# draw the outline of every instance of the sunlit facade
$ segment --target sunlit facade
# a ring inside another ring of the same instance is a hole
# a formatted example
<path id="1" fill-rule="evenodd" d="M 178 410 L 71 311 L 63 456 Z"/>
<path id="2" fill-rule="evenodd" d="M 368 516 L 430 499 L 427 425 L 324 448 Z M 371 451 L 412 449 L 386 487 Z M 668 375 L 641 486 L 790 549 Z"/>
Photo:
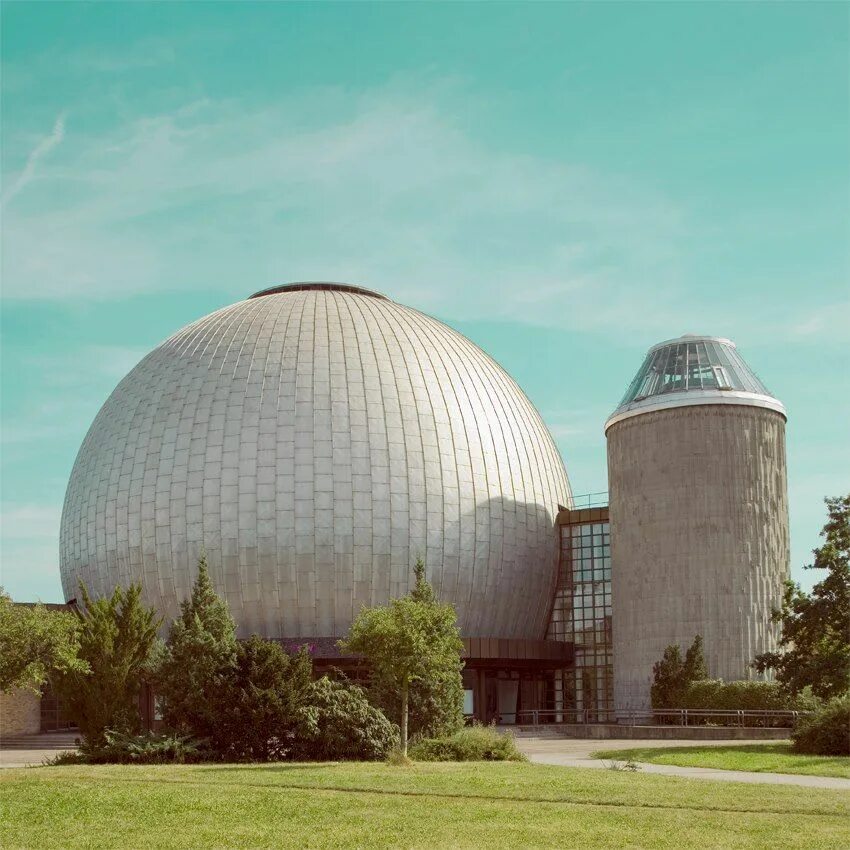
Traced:
<path id="1" fill-rule="evenodd" d="M 772 645 L 770 617 L 788 567 L 783 407 L 756 377 L 728 339 L 691 335 L 653 345 L 606 426 L 610 492 L 582 500 L 572 495 L 564 463 L 538 411 L 514 381 L 482 349 L 437 320 L 360 287 L 334 283 L 300 283 L 272 287 L 187 325 L 151 352 L 123 379 L 99 412 L 79 452 L 66 493 L 60 536 L 61 579 L 69 601 L 82 580 L 93 594 L 108 594 L 116 584 L 141 583 L 145 601 L 170 619 L 190 590 L 200 552 L 205 551 L 216 590 L 227 600 L 242 638 L 254 632 L 290 646 L 308 642 L 318 666 L 346 666 L 337 644 L 362 606 L 381 605 L 408 592 L 419 556 L 439 597 L 455 606 L 464 642 L 465 708 L 484 723 L 611 722 L 618 711 L 646 710 L 652 666 L 667 644 L 704 636 L 711 675 L 746 678 L 751 657 Z"/>

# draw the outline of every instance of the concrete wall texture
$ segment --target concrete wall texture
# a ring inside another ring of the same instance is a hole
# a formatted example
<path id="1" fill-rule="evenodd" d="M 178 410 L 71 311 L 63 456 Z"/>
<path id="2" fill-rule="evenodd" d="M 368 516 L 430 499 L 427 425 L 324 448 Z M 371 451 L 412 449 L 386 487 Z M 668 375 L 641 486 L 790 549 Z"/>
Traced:
<path id="1" fill-rule="evenodd" d="M 16 736 L 34 734 L 40 732 L 40 709 L 41 699 L 39 695 L 27 690 L 16 688 L 8 693 L 0 693 L 0 739 Z"/>
<path id="2" fill-rule="evenodd" d="M 752 678 L 755 674 L 748 665 L 756 654 L 775 646 L 775 628 L 770 622 L 771 609 L 780 603 L 783 580 L 789 575 L 789 545 L 784 418 L 776 412 L 756 407 L 701 405 L 650 412 L 615 423 L 607 432 L 612 560 L 612 590 L 615 702 L 618 715 L 649 708 L 652 667 L 669 643 L 679 643 L 684 651 L 698 633 L 703 636 L 709 675 L 729 680 Z"/>

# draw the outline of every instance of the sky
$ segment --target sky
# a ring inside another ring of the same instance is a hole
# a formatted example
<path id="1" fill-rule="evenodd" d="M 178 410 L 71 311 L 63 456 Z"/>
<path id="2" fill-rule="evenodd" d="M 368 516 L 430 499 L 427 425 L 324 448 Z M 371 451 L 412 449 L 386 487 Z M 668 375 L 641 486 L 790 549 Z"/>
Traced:
<path id="1" fill-rule="evenodd" d="M 183 325 L 269 285 L 298 280 L 342 280 L 365 286 L 442 319 L 485 349 L 518 381 L 545 419 L 561 451 L 576 494 L 607 490 L 604 421 L 617 404 L 650 344 L 685 333 L 727 335 L 789 412 L 787 439 L 793 577 L 808 588 L 818 576 L 804 570 L 826 517 L 822 497 L 847 492 L 850 485 L 850 380 L 846 363 L 850 330 L 850 6 L 842 3 L 541 3 L 537 4 L 7 3 L 2 3 L 2 83 L 0 173 L 2 177 L 2 429 L 0 433 L 0 581 L 16 599 L 59 601 L 58 530 L 65 487 L 83 435 L 112 389 L 143 355 Z"/>

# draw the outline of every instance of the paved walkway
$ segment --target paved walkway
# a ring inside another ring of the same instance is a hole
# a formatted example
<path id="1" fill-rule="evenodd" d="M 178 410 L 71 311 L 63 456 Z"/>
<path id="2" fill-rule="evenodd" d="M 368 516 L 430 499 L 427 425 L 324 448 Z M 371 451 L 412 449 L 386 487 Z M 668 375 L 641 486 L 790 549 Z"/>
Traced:
<path id="1" fill-rule="evenodd" d="M 61 732 L 59 733 L 48 733 L 17 738 L 7 739 L 0 741 L 0 768 L 11 768 L 41 765 L 46 760 L 63 751 L 72 751 L 76 749 L 75 740 L 78 736 L 79 732 Z"/>
<path id="2" fill-rule="evenodd" d="M 590 758 L 592 752 L 604 750 L 619 750 L 649 747 L 660 748 L 691 746 L 697 745 L 701 747 L 745 745 L 764 742 L 737 740 L 695 741 L 671 740 L 609 739 L 576 739 L 545 737 L 520 737 L 516 742 L 519 749 L 528 756 L 529 760 L 536 763 L 595 769 L 607 769 L 611 761 Z M 793 785 L 799 786 L 850 790 L 850 779 L 801 775 L 725 770 L 640 763 L 641 772 L 663 775 L 736 782 Z"/>

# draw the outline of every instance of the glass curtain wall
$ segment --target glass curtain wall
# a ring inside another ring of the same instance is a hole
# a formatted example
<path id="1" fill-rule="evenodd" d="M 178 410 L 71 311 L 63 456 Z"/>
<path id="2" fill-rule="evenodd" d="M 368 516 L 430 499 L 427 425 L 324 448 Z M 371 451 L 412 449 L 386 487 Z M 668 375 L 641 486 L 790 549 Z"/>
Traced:
<path id="1" fill-rule="evenodd" d="M 560 525 L 561 541 L 559 579 L 549 630 L 549 638 L 573 643 L 575 648 L 575 667 L 556 678 L 555 706 L 564 710 L 564 721 L 588 722 L 613 720 L 613 665 L 611 631 L 611 567 L 609 522 L 599 521 Z"/>

